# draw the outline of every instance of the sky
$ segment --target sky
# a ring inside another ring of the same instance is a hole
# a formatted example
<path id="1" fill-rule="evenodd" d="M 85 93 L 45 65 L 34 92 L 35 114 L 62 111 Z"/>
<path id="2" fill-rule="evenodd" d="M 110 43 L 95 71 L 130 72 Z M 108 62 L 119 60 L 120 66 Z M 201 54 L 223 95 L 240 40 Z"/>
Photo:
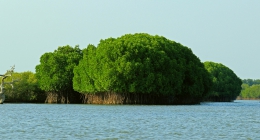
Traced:
<path id="1" fill-rule="evenodd" d="M 89 44 L 97 45 L 101 39 L 105 39 L 111 37 L 117 38 L 125 34 L 144 33 L 163 36 L 169 39 L 179 43 L 192 49 L 193 53 L 198 56 L 201 62 L 210 61 L 221 63 L 233 70 L 236 75 L 242 79 L 260 79 L 260 65 L 258 61 L 260 52 L 260 0 L 218 0 L 214 1 L 204 0 L 0 0 L 0 74 L 3 74 L 15 64 L 15 72 L 35 71 L 35 66 L 40 64 L 40 56 L 47 52 L 52 52 L 60 46 L 68 45 L 72 46 L 79 45 L 82 50 Z"/>

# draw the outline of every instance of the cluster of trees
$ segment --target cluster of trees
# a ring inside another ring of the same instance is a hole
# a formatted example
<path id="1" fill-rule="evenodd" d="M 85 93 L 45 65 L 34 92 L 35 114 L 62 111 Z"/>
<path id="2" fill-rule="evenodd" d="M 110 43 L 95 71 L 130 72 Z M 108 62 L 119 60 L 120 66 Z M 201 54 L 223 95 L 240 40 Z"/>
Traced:
<path id="1" fill-rule="evenodd" d="M 259 85 L 260 85 L 260 79 L 244 79 L 242 80 L 243 84 L 247 84 L 248 86 Z"/>
<path id="2" fill-rule="evenodd" d="M 43 90 L 40 89 L 38 85 L 38 81 L 34 73 L 27 71 L 28 72 L 24 72 L 18 73 L 16 72 L 12 74 L 12 77 L 7 77 L 9 78 L 5 79 L 5 82 L 10 82 L 15 81 L 12 85 L 8 84 L 6 84 L 5 89 L 5 94 L 6 98 L 5 102 L 37 102 L 41 103 L 45 101 L 46 97 L 46 96 Z"/>
<path id="3" fill-rule="evenodd" d="M 80 103 L 83 101 L 88 100 L 105 100 L 113 97 L 113 100 L 119 100 L 112 103 L 147 104 L 193 104 L 198 103 L 204 100 L 211 101 L 231 101 L 235 99 L 240 92 L 242 82 L 231 69 L 219 63 L 209 62 L 202 63 L 198 57 L 187 47 L 161 36 L 153 36 L 148 34 L 140 33 L 138 34 L 127 34 L 117 38 L 110 38 L 103 40 L 96 46 L 90 44 L 82 50 L 78 46 L 72 47 L 68 45 L 59 47 L 53 52 L 48 52 L 43 54 L 40 59 L 40 64 L 36 66 L 36 73 L 27 72 L 23 73 L 15 73 L 13 78 L 22 79 L 15 84 L 15 89 L 11 91 L 11 87 L 6 87 L 9 89 L 6 94 L 7 100 L 12 101 L 23 99 L 20 101 L 39 101 L 53 103 Z M 97 99 L 93 96 L 99 96 Z"/>
<path id="4" fill-rule="evenodd" d="M 205 67 L 211 75 L 211 78 L 213 82 L 212 90 L 207 97 L 206 100 L 213 101 L 231 101 L 235 100 L 240 93 L 241 89 L 242 80 L 230 69 L 224 65 L 220 63 L 208 62 L 204 62 Z"/>
<path id="5" fill-rule="evenodd" d="M 239 97 L 243 99 L 260 99 L 260 79 L 252 80 L 254 79 L 246 79 L 242 80 L 243 84 L 242 85 L 242 89 Z"/>
<path id="6" fill-rule="evenodd" d="M 170 104 L 180 104 L 199 103 L 209 91 L 212 83 L 209 74 L 204 67 L 198 57 L 194 55 L 190 49 L 180 44 L 160 36 L 153 36 L 146 34 L 128 34 L 117 38 L 109 38 L 105 40 L 101 40 L 97 47 L 90 45 L 83 51 L 83 58 L 75 68 L 74 71 L 73 86 L 76 91 L 85 94 L 105 93 L 128 94 L 126 95 L 137 94 L 143 97 L 144 95 L 157 95 L 160 97 L 166 97 L 159 104 L 166 102 Z"/>

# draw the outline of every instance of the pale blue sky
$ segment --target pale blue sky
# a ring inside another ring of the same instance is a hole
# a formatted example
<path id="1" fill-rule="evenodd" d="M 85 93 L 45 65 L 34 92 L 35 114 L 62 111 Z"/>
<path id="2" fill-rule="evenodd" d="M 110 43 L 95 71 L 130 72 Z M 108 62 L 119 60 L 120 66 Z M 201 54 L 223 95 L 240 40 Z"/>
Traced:
<path id="1" fill-rule="evenodd" d="M 39 62 L 41 55 L 47 52 L 52 52 L 60 46 L 67 45 L 74 46 L 78 44 L 82 50 L 89 44 L 97 45 L 100 39 L 105 39 L 109 37 L 118 37 L 130 33 L 148 33 L 152 35 L 160 35 L 180 43 L 192 49 L 194 54 L 198 56 L 202 62 L 207 61 L 211 61 L 221 63 L 227 66 L 231 69 L 241 78 L 260 79 L 260 67 L 259 63 L 260 45 L 260 0 L 165 0 L 65 0 L 0 0 L 0 61 L 0 74 L 2 74 L 15 63 L 17 72 L 31 71 L 35 73 L 35 67 Z"/>

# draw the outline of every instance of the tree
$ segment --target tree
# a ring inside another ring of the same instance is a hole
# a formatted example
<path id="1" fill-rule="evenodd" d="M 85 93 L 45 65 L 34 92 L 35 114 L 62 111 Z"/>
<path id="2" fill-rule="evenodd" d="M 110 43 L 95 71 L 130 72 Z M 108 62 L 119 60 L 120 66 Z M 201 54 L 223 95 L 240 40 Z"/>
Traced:
<path id="1" fill-rule="evenodd" d="M 7 82 L 11 82 L 14 78 L 15 79 L 17 80 L 13 83 L 13 87 L 9 86 L 6 87 L 6 98 L 7 102 L 44 102 L 44 101 L 46 97 L 45 93 L 39 88 L 37 80 L 35 74 L 29 71 L 25 72 L 18 73 L 16 72 L 12 74 L 12 78 L 8 78 L 7 81 Z"/>
<path id="2" fill-rule="evenodd" d="M 211 75 L 212 80 L 213 82 L 213 86 L 212 91 L 209 95 L 207 99 L 207 100 L 216 101 L 231 101 L 235 100 L 237 96 L 238 96 L 241 90 L 242 80 L 230 69 L 224 65 L 220 63 L 211 62 L 207 61 L 209 62 L 204 62 L 205 67 Z"/>
<path id="3" fill-rule="evenodd" d="M 148 34 L 141 33 L 139 34 L 127 34 L 118 38 L 110 38 L 103 40 L 101 40 L 97 47 L 90 45 L 83 51 L 84 55 L 78 66 L 74 70 L 73 86 L 76 91 L 87 94 L 104 93 L 115 93 L 120 94 L 135 95 L 139 97 L 145 95 L 155 95 L 163 97 L 171 97 L 163 101 L 165 102 L 183 104 L 194 103 L 198 103 L 208 92 L 211 86 L 211 81 L 208 73 L 205 69 L 199 58 L 195 56 L 189 48 L 160 36 L 152 36 Z"/>
<path id="4" fill-rule="evenodd" d="M 248 86 L 242 90 L 240 95 L 242 99 L 259 99 L 260 97 L 260 86 L 259 84 L 255 84 L 257 85 Z"/>
<path id="5" fill-rule="evenodd" d="M 93 45 L 88 45 L 88 47 L 84 49 L 83 50 L 83 59 L 79 62 L 78 66 L 75 67 L 74 70 L 73 86 L 74 90 L 78 91 L 82 93 L 93 93 L 97 91 L 97 90 L 94 85 L 94 74 L 98 72 L 96 71 L 99 71 L 95 66 L 97 62 L 95 59 L 95 55 L 96 47 Z"/>
<path id="6" fill-rule="evenodd" d="M 36 66 L 36 74 L 37 78 L 39 81 L 39 85 L 41 89 L 49 93 L 50 98 L 54 98 L 49 102 L 63 102 L 61 103 L 69 102 L 73 103 L 74 102 L 79 102 L 79 95 L 73 90 L 73 86 L 72 81 L 74 74 L 73 75 L 73 70 L 76 65 L 78 65 L 80 59 L 82 59 L 82 52 L 80 48 L 79 50 L 79 46 L 72 47 L 67 45 L 67 46 L 58 47 L 58 49 L 53 52 L 49 52 L 42 55 L 40 59 L 40 64 Z M 55 97 L 58 96 L 57 98 Z"/>
<path id="7" fill-rule="evenodd" d="M 260 79 L 254 79 L 256 80 L 252 79 L 243 79 L 242 82 L 249 85 L 250 86 L 257 84 L 260 84 Z"/>
<path id="8" fill-rule="evenodd" d="M 11 77 L 12 79 L 12 74 L 14 71 L 14 67 L 16 66 L 12 66 L 10 70 L 6 70 L 8 71 L 4 74 L 0 74 L 1 81 L 0 82 L 1 83 L 0 86 L 0 104 L 2 104 L 5 100 L 5 93 L 4 95 L 5 91 L 4 88 L 5 90 L 5 84 L 8 84 L 5 82 L 6 78 Z M 13 83 L 13 81 L 7 83 L 10 84 L 12 85 Z"/>
<path id="9" fill-rule="evenodd" d="M 242 88 L 240 95 L 240 98 L 245 99 L 259 99 L 260 97 L 260 80 L 258 79 L 252 80 L 254 79 L 243 79 L 245 80 L 241 80 L 243 81 Z"/>

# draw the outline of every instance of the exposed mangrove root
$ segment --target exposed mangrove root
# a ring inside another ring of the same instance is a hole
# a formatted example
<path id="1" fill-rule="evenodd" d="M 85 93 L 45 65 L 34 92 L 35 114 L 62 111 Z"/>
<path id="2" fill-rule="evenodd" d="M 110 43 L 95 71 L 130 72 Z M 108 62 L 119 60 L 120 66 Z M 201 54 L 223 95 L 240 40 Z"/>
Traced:
<path id="1" fill-rule="evenodd" d="M 133 93 L 123 93 L 105 92 L 101 92 L 103 93 L 87 94 L 83 94 L 81 98 L 83 103 L 86 104 L 141 104 L 158 105 L 162 105 L 181 104 L 199 104 L 199 102 L 195 100 L 191 99 L 190 99 L 183 101 L 177 99 L 172 96 L 168 95 L 149 94 Z"/>
<path id="2" fill-rule="evenodd" d="M 47 94 L 47 96 L 45 102 L 46 103 L 60 103 L 64 104 L 75 103 L 81 103 L 80 96 L 82 94 L 75 92 L 71 93 L 73 94 L 69 93 L 59 93 L 53 92 L 49 92 L 45 94 Z"/>

